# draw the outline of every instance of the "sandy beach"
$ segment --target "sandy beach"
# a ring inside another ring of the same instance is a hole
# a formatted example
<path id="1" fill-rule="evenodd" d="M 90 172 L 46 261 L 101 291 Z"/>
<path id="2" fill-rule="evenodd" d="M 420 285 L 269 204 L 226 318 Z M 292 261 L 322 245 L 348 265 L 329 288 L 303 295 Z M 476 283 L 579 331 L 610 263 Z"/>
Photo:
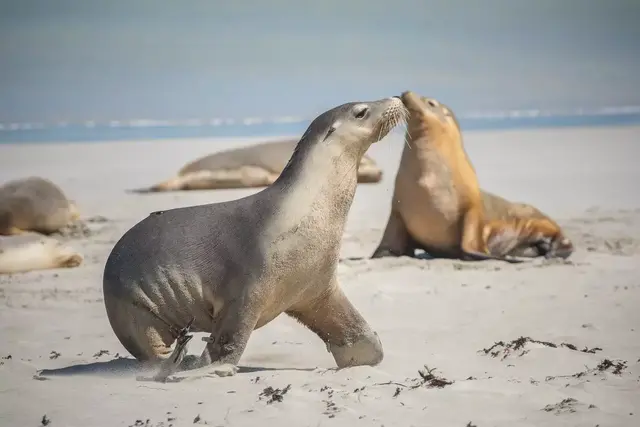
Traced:
<path id="1" fill-rule="evenodd" d="M 393 184 L 403 143 L 400 129 L 368 150 L 384 171 L 382 183 L 359 185 L 345 232 L 338 275 L 344 291 L 381 337 L 386 357 L 379 366 L 335 370 L 335 362 L 318 337 L 284 315 L 252 334 L 236 376 L 175 383 L 136 382 L 136 362 L 119 343 L 107 321 L 102 296 L 102 271 L 111 248 L 126 230 L 154 210 L 234 199 L 258 190 L 226 190 L 139 195 L 124 192 L 172 177 L 186 162 L 217 150 L 251 143 L 256 139 L 0 145 L 0 182 L 34 174 L 54 180 L 78 205 L 91 233 L 64 238 L 85 255 L 85 263 L 76 269 L 43 271 L 0 277 L 0 426 L 153 426 L 209 425 L 214 426 L 282 425 L 303 426 L 635 426 L 640 425 L 640 173 L 640 126 L 466 132 L 465 143 L 483 188 L 514 200 L 533 204 L 560 222 L 578 249 L 567 261 L 538 260 L 522 264 L 414 259 L 366 260 L 378 243 L 389 214 Z M 189 353 L 199 353 L 204 345 L 196 336 Z"/>

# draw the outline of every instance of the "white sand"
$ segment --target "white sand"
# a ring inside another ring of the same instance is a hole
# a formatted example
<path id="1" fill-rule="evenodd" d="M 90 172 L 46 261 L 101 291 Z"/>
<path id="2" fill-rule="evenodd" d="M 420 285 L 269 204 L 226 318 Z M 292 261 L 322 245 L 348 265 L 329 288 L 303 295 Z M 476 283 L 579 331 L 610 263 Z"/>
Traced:
<path id="1" fill-rule="evenodd" d="M 236 377 L 205 379 L 187 383 L 146 383 L 134 381 L 133 362 L 108 325 L 102 300 L 102 266 L 113 244 L 128 228 L 154 210 L 236 198 L 254 190 L 237 190 L 145 195 L 127 194 L 124 190 L 148 185 L 171 176 L 186 162 L 239 141 L 182 141 L 0 146 L 0 182 L 34 173 L 55 180 L 81 207 L 84 217 L 105 216 L 109 222 L 89 224 L 95 232 L 90 238 L 70 240 L 87 258 L 78 269 L 37 272 L 0 278 L 0 426 L 37 426 L 45 413 L 53 426 L 193 425 L 195 418 L 209 425 L 268 425 L 317 426 L 321 425 L 450 426 L 640 426 L 640 246 L 640 127 L 606 128 L 467 133 L 465 142 L 484 188 L 510 198 L 530 202 L 559 220 L 578 247 L 569 264 L 537 261 L 524 265 L 485 262 L 397 259 L 343 261 L 338 272 L 346 293 L 379 333 L 385 350 L 385 359 L 378 367 L 361 367 L 335 372 L 333 359 L 315 335 L 284 315 L 254 333 L 241 360 L 242 371 Z M 386 222 L 402 141 L 394 135 L 369 150 L 386 171 L 382 184 L 359 186 L 350 214 L 342 251 L 344 257 L 368 256 L 376 246 Z M 581 348 L 601 347 L 595 354 L 529 343 L 503 359 L 478 352 L 501 340 L 507 342 L 523 336 L 559 344 L 566 342 Z M 454 383 L 443 388 L 410 388 L 385 382 L 410 385 L 424 364 Z M 258 397 L 265 387 L 283 388 L 291 384 L 281 403 Z M 627 362 L 621 373 L 592 371 L 604 359 Z M 42 368 L 59 374 L 40 381 L 32 377 Z M 189 352 L 200 353 L 203 343 L 195 338 Z M 586 376 L 569 377 L 587 370 Z M 110 353 L 93 356 L 103 349 Z"/>

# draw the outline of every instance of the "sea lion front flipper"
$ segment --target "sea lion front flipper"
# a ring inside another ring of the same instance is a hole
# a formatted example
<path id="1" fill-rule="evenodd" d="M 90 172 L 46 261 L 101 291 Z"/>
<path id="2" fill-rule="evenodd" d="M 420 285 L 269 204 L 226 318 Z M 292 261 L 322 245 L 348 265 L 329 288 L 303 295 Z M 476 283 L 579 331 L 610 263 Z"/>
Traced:
<path id="1" fill-rule="evenodd" d="M 367 365 L 374 366 L 380 363 L 384 356 L 382 344 L 376 332 L 372 330 L 366 321 L 345 295 L 334 279 L 334 284 L 329 292 L 324 293 L 310 301 L 305 301 L 285 312 L 297 320 L 321 338 L 333 356 L 338 368 Z"/>
<path id="2" fill-rule="evenodd" d="M 408 256 L 413 257 L 415 254 L 415 241 L 410 235 L 399 212 L 392 208 L 389 217 L 386 227 L 381 240 L 378 246 L 371 256 L 372 260 L 373 258 Z"/>

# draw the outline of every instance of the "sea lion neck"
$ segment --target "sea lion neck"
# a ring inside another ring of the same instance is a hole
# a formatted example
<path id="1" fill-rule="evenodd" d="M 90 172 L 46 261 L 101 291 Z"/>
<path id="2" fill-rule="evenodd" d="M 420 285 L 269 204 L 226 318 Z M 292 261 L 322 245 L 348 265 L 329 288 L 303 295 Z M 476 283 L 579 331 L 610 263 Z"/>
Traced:
<path id="1" fill-rule="evenodd" d="M 357 172 L 360 154 L 346 149 L 341 142 L 329 139 L 323 141 L 303 140 L 299 142 L 293 153 L 290 160 L 276 181 L 267 189 L 277 201 L 278 206 L 277 211 L 287 213 L 286 217 L 278 218 L 284 227 L 298 226 L 305 216 L 311 215 L 328 219 L 344 222 L 354 196 L 357 184 Z"/>

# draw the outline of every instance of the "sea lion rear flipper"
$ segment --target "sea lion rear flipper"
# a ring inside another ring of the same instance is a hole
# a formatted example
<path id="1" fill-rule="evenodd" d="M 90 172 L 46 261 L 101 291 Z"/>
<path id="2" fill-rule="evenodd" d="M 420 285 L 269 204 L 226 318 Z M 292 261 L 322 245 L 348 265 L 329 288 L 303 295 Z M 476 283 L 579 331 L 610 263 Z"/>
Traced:
<path id="1" fill-rule="evenodd" d="M 464 218 L 464 224 L 462 230 L 462 235 L 461 250 L 464 257 L 471 260 L 496 260 L 505 261 L 511 263 L 521 263 L 521 260 L 503 255 L 493 255 L 486 245 L 482 241 L 482 236 L 484 233 L 484 227 L 481 227 L 482 219 L 482 211 L 477 209 L 473 209 L 468 211 Z M 483 249 L 487 250 L 489 253 L 484 252 Z"/>
<path id="2" fill-rule="evenodd" d="M 134 193 L 140 193 L 138 194 L 157 192 L 174 191 L 178 191 L 183 189 L 184 185 L 184 181 L 183 177 L 179 176 L 148 187 L 135 189 L 126 190 L 127 192 Z"/>

